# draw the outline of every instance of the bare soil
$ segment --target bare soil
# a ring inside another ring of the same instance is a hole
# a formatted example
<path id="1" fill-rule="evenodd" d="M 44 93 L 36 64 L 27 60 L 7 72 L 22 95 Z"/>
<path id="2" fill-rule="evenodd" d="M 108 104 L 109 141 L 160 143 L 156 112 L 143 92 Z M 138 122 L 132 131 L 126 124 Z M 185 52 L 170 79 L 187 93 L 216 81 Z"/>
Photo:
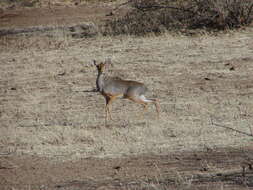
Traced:
<path id="1" fill-rule="evenodd" d="M 108 38 L 98 38 L 83 40 L 64 39 L 27 38 L 17 36 L 1 38 L 0 67 L 1 65 L 0 96 L 1 135 L 0 144 L 0 189 L 6 190 L 20 189 L 24 190 L 37 189 L 47 190 L 51 189 L 68 190 L 91 189 L 144 189 L 197 189 L 201 190 L 218 189 L 248 189 L 253 188 L 252 106 L 253 90 L 253 52 L 252 29 L 239 33 L 217 36 L 202 36 L 195 38 L 167 36 L 142 38 L 120 37 L 114 39 Z M 126 78 L 145 81 L 151 89 L 152 95 L 160 99 L 162 111 L 160 120 L 154 120 L 155 109 L 149 109 L 144 120 L 135 117 L 138 113 L 137 106 L 124 102 L 115 103 L 113 110 L 114 119 L 108 126 L 104 126 L 103 108 L 104 102 L 102 97 L 92 92 L 95 82 L 95 69 L 89 65 L 93 58 L 102 60 L 108 56 L 116 63 L 113 68 L 114 72 Z M 116 6 L 111 4 L 88 4 L 81 7 L 59 7 L 4 11 L 0 17 L 0 28 L 23 28 L 35 26 L 64 25 L 82 22 L 102 23 L 111 17 L 106 15 Z"/>
<path id="2" fill-rule="evenodd" d="M 95 25 L 103 24 L 107 21 L 116 17 L 123 15 L 128 11 L 129 7 L 124 4 L 125 1 L 119 0 L 118 1 L 106 2 L 98 2 L 79 4 L 75 6 L 73 5 L 64 5 L 64 4 L 56 6 L 47 6 L 32 8 L 22 8 L 18 7 L 10 9 L 3 9 L 0 13 L 0 28 L 11 28 L 15 29 L 20 28 L 26 28 L 38 26 L 66 26 L 75 24 L 87 22 L 97 24 Z"/>
<path id="3" fill-rule="evenodd" d="M 70 25 L 74 23 L 87 22 L 94 22 L 97 24 L 106 20 L 109 17 L 105 16 L 113 9 L 109 5 L 103 4 L 87 4 L 89 5 L 84 5 L 76 7 L 63 7 L 61 6 L 57 8 L 41 8 L 27 9 L 29 8 L 18 10 L 6 10 L 0 14 L 0 28 L 19 28 L 39 26 L 62 25 Z"/>
<path id="4" fill-rule="evenodd" d="M 251 147 L 246 149 L 232 149 L 212 150 L 178 153 L 171 153 L 167 155 L 160 156 L 152 155 L 141 155 L 122 158 L 103 159 L 91 158 L 82 159 L 78 161 L 57 162 L 53 162 L 48 159 L 44 158 L 29 156 L 15 156 L 13 155 L 0 157 L 0 183 L 1 189 L 62 189 L 66 190 L 91 189 L 172 189 L 249 189 L 253 187 L 253 172 L 252 167 L 253 149 Z"/>

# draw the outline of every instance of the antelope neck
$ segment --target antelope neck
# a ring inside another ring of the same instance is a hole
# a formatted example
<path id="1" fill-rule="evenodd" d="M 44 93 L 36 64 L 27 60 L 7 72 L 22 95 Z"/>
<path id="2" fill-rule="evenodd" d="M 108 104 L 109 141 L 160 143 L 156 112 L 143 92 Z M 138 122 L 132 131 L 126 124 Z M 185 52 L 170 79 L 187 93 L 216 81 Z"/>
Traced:
<path id="1" fill-rule="evenodd" d="M 99 71 L 97 77 L 96 82 L 97 90 L 101 92 L 103 88 L 104 84 L 104 73 L 100 72 Z"/>

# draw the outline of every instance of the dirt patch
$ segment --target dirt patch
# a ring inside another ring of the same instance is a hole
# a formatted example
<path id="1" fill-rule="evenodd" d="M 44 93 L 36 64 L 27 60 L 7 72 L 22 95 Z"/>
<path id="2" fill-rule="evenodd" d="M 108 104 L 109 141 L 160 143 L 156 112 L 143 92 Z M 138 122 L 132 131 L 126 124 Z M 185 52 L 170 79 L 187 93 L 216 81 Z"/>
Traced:
<path id="1" fill-rule="evenodd" d="M 23 9 L 24 10 L 8 10 L 1 14 L 0 19 L 0 28 L 24 28 L 37 26 L 60 25 L 60 26 L 67 25 L 71 25 L 79 23 L 88 22 L 93 22 L 97 23 L 101 21 L 102 22 L 107 19 L 106 15 L 113 8 L 108 5 L 104 4 L 97 4 L 87 5 L 83 5 L 79 7 L 62 7 L 49 9 L 47 8 Z"/>
<path id="2" fill-rule="evenodd" d="M 46 189 L 63 189 L 67 190 L 76 189 L 149 189 L 163 188 L 161 189 L 171 188 L 204 189 L 205 186 L 209 189 L 245 189 L 253 187 L 253 172 L 252 168 L 253 160 L 253 153 L 252 148 L 249 149 L 237 149 L 208 150 L 201 152 L 170 153 L 169 155 L 158 156 L 152 155 L 142 155 L 124 158 L 106 159 L 87 158 L 78 161 L 54 162 L 44 158 L 25 156 L 17 156 L 13 155 L 0 157 L 0 186 L 5 189 L 9 189 L 13 188 L 18 189 L 35 189 L 39 188 Z"/>
<path id="3" fill-rule="evenodd" d="M 22 8 L 10 10 L 3 10 L 0 13 L 0 36 L 11 34 L 25 34 L 30 33 L 52 31 L 56 32 L 60 30 L 70 34 L 74 33 L 75 37 L 88 37 L 94 34 L 94 30 L 97 35 L 99 26 L 119 15 L 123 15 L 126 10 L 124 9 L 117 9 L 117 13 L 112 13 L 116 6 L 117 7 L 121 4 L 121 0 L 116 2 L 96 2 L 86 3 L 82 5 L 74 6 L 54 6 L 50 7 L 30 8 Z M 88 31 L 92 29 L 92 32 Z"/>
<path id="4" fill-rule="evenodd" d="M 64 26 L 88 22 L 97 25 L 103 24 L 107 21 L 112 19 L 116 17 L 124 15 L 128 11 L 128 6 L 123 6 L 125 1 L 119 0 L 115 1 L 102 2 L 100 1 L 88 2 L 82 4 L 74 6 L 63 5 L 59 6 L 46 7 L 28 8 L 19 8 L 2 10 L 0 13 L 0 29 L 5 28 L 9 29 L 25 28 L 33 27 L 38 26 Z"/>

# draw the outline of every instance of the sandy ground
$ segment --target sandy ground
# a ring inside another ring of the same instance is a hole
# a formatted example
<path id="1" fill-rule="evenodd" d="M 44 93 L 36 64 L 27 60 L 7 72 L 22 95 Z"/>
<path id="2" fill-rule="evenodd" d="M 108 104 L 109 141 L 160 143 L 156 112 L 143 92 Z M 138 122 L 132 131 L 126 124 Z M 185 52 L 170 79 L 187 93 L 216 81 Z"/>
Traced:
<path id="1" fill-rule="evenodd" d="M 69 190 L 84 189 L 151 189 L 211 189 L 249 189 L 253 187 L 253 171 L 249 169 L 249 159 L 253 157 L 252 148 L 235 150 L 235 149 L 198 152 L 172 153 L 165 156 L 143 155 L 114 159 L 95 159 L 97 158 L 82 159 L 78 161 L 60 162 L 53 162 L 44 158 L 25 156 L 8 156 L 0 158 L 0 184 L 2 189 L 65 189 Z M 245 167 L 245 172 L 242 171 Z"/>
<path id="2" fill-rule="evenodd" d="M 85 39 L 74 39 L 59 31 L 53 38 L 47 35 L 17 36 L 5 36 L 0 38 L 0 135 L 0 184 L 3 189 L 143 189 L 249 189 L 252 185 L 252 156 L 253 76 L 253 36 L 252 27 L 244 30 L 215 35 L 204 35 L 189 37 L 168 34 L 138 38 L 130 36 L 106 37 L 99 36 Z M 161 105 L 161 118 L 157 121 L 154 107 L 150 106 L 147 113 L 141 119 L 138 115 L 142 110 L 140 106 L 125 100 L 117 100 L 112 107 L 113 119 L 106 127 L 104 123 L 104 98 L 91 90 L 95 88 L 96 70 L 91 64 L 93 59 L 102 61 L 109 57 L 112 59 L 113 65 L 107 73 L 129 79 L 144 82 L 149 88 L 148 96 L 158 98 Z M 99 14 L 94 16 L 90 7 L 62 7 L 51 11 L 44 9 L 21 11 L 11 10 L 8 14 L 18 15 L 1 17 L 0 28 L 25 27 L 61 23 L 68 24 L 86 19 L 96 23 L 104 22 L 104 15 L 110 8 L 103 4 L 98 10 Z M 87 10 L 84 15 L 81 10 Z"/>
<path id="3" fill-rule="evenodd" d="M 86 22 L 102 22 L 108 18 L 105 15 L 112 9 L 108 6 L 97 4 L 99 5 L 87 5 L 74 8 L 72 7 L 60 7 L 55 9 L 41 8 L 21 10 L 8 10 L 3 13 L 0 18 L 0 28 L 18 28 L 38 26 L 57 25 L 67 25 L 75 23 Z"/>

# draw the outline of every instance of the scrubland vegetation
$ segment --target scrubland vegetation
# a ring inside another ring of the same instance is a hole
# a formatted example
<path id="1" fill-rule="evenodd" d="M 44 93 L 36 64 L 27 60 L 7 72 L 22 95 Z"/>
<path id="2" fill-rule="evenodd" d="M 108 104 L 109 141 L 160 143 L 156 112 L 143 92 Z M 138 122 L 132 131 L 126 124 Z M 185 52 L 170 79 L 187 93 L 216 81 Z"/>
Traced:
<path id="1" fill-rule="evenodd" d="M 193 32 L 193 30 L 200 29 L 204 29 L 208 31 L 217 31 L 238 28 L 249 25 L 252 21 L 253 17 L 253 4 L 251 0 L 247 0 L 243 1 L 239 0 L 194 0 L 177 1 L 137 0 L 128 2 L 133 6 L 133 10 L 127 13 L 124 17 L 115 19 L 108 24 L 108 34 L 126 34 L 143 35 L 151 32 L 157 34 L 162 33 L 168 30 L 173 31 L 179 31 L 188 34 Z"/>
<path id="2" fill-rule="evenodd" d="M 155 168 L 157 177 L 154 184 L 154 176 L 149 176 L 153 181 L 148 183 L 148 179 L 141 179 L 141 185 L 136 186 L 151 189 L 165 189 L 169 186 L 162 183 L 173 178 L 171 183 L 180 189 L 194 189 L 194 181 L 197 174 L 206 172 L 221 173 L 225 170 L 241 169 L 241 163 L 251 164 L 253 159 L 252 154 L 247 147 L 252 147 L 253 133 L 253 77 L 253 31 L 252 26 L 253 10 L 253 2 L 249 0 L 187 0 L 155 1 L 135 0 L 131 1 L 102 1 L 113 7 L 106 18 L 90 25 L 97 30 L 73 26 L 56 27 L 52 30 L 0 35 L 0 155 L 15 156 L 33 156 L 37 158 L 48 158 L 58 163 L 80 161 L 84 173 L 72 172 L 73 180 L 87 178 L 86 167 L 90 160 L 93 164 L 89 172 L 96 168 L 96 163 L 91 160 L 97 158 L 103 171 L 118 170 L 109 176 L 114 179 L 119 175 L 125 180 L 136 180 L 136 176 L 144 178 L 151 166 Z M 159 99 L 161 106 L 161 117 L 157 121 L 154 107 L 150 106 L 146 114 L 140 119 L 141 107 L 126 100 L 118 100 L 112 106 L 113 120 L 104 126 L 104 98 L 98 93 L 94 92 L 96 76 L 96 70 L 92 64 L 92 60 L 102 61 L 109 57 L 114 65 L 109 69 L 108 74 L 131 80 L 135 80 L 145 83 L 149 89 L 149 96 Z M 99 3 L 92 0 L 81 1 L 27 1 L 9 1 L 5 0 L 0 2 L 4 16 L 7 11 L 15 11 L 14 5 L 21 9 L 48 8 L 48 2 L 52 4 L 52 9 L 59 5 L 70 6 L 85 6 L 85 3 Z M 181 156 L 195 173 L 184 173 L 184 168 L 178 168 Z M 192 155 L 192 159 L 201 152 L 201 165 L 196 161 L 193 167 L 187 156 Z M 155 166 L 155 158 L 149 166 L 149 156 L 168 155 L 168 166 L 164 157 L 159 157 Z M 221 149 L 224 159 L 217 157 L 214 162 L 207 159 Z M 137 159 L 143 173 L 136 174 L 137 169 L 130 164 Z M 248 188 L 251 178 L 244 178 L 243 187 Z M 215 188 L 226 189 L 226 185 L 218 184 Z M 111 159 L 119 159 L 115 167 Z M 235 149 L 238 156 L 230 156 Z M 148 161 L 142 166 L 141 158 Z M 173 162 L 178 164 L 176 168 L 172 168 Z M 110 163 L 107 168 L 102 163 Z M 174 160 L 169 155 L 176 155 Z M 58 179 L 64 178 L 60 174 Z M 98 176 L 102 172 L 98 170 Z M 47 26 L 38 25 L 42 28 Z"/>

